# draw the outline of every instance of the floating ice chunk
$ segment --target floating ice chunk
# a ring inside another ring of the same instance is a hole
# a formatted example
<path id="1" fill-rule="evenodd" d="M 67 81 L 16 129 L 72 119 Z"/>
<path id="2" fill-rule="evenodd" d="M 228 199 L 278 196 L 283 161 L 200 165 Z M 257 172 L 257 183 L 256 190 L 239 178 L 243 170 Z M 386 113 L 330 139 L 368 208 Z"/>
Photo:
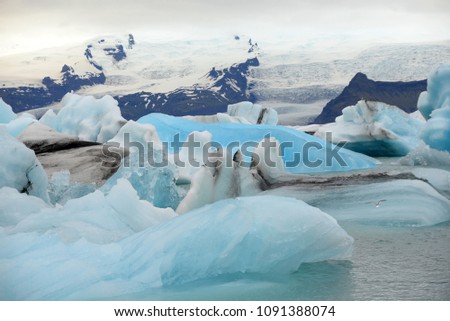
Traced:
<path id="1" fill-rule="evenodd" d="M 427 183 L 420 180 L 394 180 L 389 182 L 362 184 L 345 186 L 321 186 L 313 189 L 309 188 L 303 190 L 299 187 L 294 186 L 279 188 L 265 193 L 273 195 L 294 196 L 302 199 L 309 204 L 319 208 L 340 221 L 350 221 L 365 224 L 388 226 L 428 226 L 450 221 L 450 201 L 443 196 Z"/>
<path id="2" fill-rule="evenodd" d="M 433 111 L 430 118 L 427 122 L 421 134 L 421 136 L 425 143 L 431 147 L 437 150 L 446 151 L 450 152 L 450 94 L 449 97 L 446 101 L 442 106 L 442 107 Z"/>
<path id="3" fill-rule="evenodd" d="M 96 185 L 93 183 L 89 184 L 76 182 L 72 183 L 71 181 L 71 175 L 69 170 L 61 170 L 63 171 L 56 172 L 52 175 L 49 182 L 48 191 L 51 203 L 54 204 L 58 203 L 63 205 L 69 200 L 82 197 L 88 194 L 93 193 L 96 189 Z"/>
<path id="4" fill-rule="evenodd" d="M 425 180 L 429 183 L 438 191 L 450 199 L 450 153 L 449 156 L 449 166 L 448 170 L 433 168 L 416 167 L 412 168 L 411 172 L 417 177 Z"/>
<path id="5" fill-rule="evenodd" d="M 183 116 L 183 118 L 194 121 L 205 123 L 239 123 L 250 124 L 252 123 L 248 120 L 242 117 L 235 117 L 231 116 L 226 113 L 218 113 L 214 115 L 197 115 L 193 116 L 189 115 L 187 116 Z"/>
<path id="6" fill-rule="evenodd" d="M 0 226 L 3 227 L 15 225 L 28 216 L 28 215 L 39 212 L 41 210 L 50 207 L 42 199 L 24 194 L 23 193 L 19 193 L 16 189 L 8 187 L 0 188 Z"/>
<path id="7" fill-rule="evenodd" d="M 8 124 L 4 125 L 4 127 L 8 132 L 11 136 L 17 137 L 29 126 L 33 123 L 37 122 L 36 119 L 28 116 L 30 114 L 23 114 L 25 115 L 21 115 L 10 122 Z"/>
<path id="8" fill-rule="evenodd" d="M 39 120 L 39 122 L 51 128 L 56 129 L 58 125 L 58 118 L 55 112 L 51 109 L 49 109 Z"/>
<path id="9" fill-rule="evenodd" d="M 421 137 L 426 144 L 437 150 L 446 151 L 450 152 L 450 64 L 443 64 L 428 78 L 427 91 L 422 93 L 419 98 L 418 107 L 424 117 L 428 120 L 421 134 Z"/>
<path id="10" fill-rule="evenodd" d="M 250 124 L 256 124 L 277 125 L 278 121 L 278 114 L 274 109 L 270 108 L 265 108 L 258 104 L 254 104 L 248 101 L 238 103 L 229 105 L 228 104 L 227 113 L 229 116 L 246 119 Z"/>
<path id="11" fill-rule="evenodd" d="M 108 141 L 110 143 L 118 143 L 120 147 L 125 148 L 130 148 L 129 144 L 133 143 L 134 146 L 137 143 L 141 144 L 145 148 L 147 148 L 149 143 L 155 144 L 153 146 L 160 147 L 161 145 L 160 140 L 154 126 L 147 124 L 140 124 L 130 120 L 125 125 L 121 127 L 117 134 Z"/>
<path id="12" fill-rule="evenodd" d="M 441 108 L 450 97 L 450 64 L 442 64 L 428 77 L 427 86 L 427 91 L 420 94 L 418 101 L 418 109 L 427 120 L 432 117 L 432 112 L 437 109 Z"/>
<path id="13" fill-rule="evenodd" d="M 258 171 L 267 182 L 272 183 L 276 182 L 279 177 L 284 173 L 284 165 L 283 160 L 281 156 L 281 148 L 279 142 L 275 139 L 271 137 L 270 139 L 265 139 L 258 144 L 253 153 L 252 166 L 256 167 Z M 267 147 L 263 148 L 265 144 Z"/>
<path id="14" fill-rule="evenodd" d="M 63 98 L 61 102 L 62 107 L 55 118 L 51 113 L 41 121 L 47 125 L 51 126 L 59 132 L 77 136 L 83 140 L 101 142 L 105 142 L 115 136 L 121 127 L 125 124 L 125 120 L 121 115 L 120 109 L 116 100 L 107 95 L 99 99 L 92 96 L 82 96 L 68 92 Z"/>
<path id="15" fill-rule="evenodd" d="M 0 124 L 5 124 L 10 122 L 15 119 L 16 119 L 17 116 L 13 111 L 10 105 L 6 104 L 3 100 L 4 99 L 0 98 Z"/>
<path id="16" fill-rule="evenodd" d="M 183 283 L 222 274 L 241 272 L 273 273 L 289 273 L 297 270 L 302 263 L 347 258 L 351 255 L 353 240 L 331 217 L 317 209 L 294 199 L 268 196 L 254 196 L 220 201 L 188 213 L 124 241 L 124 252 L 123 267 L 128 266 L 129 276 L 140 281 L 152 285 Z M 149 249 L 147 244 L 159 244 Z"/>
<path id="17" fill-rule="evenodd" d="M 246 101 L 235 104 L 228 105 L 227 113 L 218 113 L 214 115 L 183 116 L 183 118 L 194 121 L 205 123 L 231 123 L 256 124 L 277 125 L 278 121 L 278 116 L 276 110 L 271 108 L 264 108 L 260 105 Z"/>
<path id="18" fill-rule="evenodd" d="M 71 243 L 64 242 L 62 233 L 29 233 L 7 234 L 0 229 L 0 243 L 8 244 L 8 248 L 0 248 L 0 282 L 2 288 L 1 299 L 95 299 L 127 294 L 171 284 L 179 284 L 226 274 L 241 273 L 289 273 L 297 270 L 302 263 L 347 258 L 351 255 L 353 240 L 330 216 L 300 201 L 293 199 L 270 196 L 258 196 L 221 201 L 171 219 L 113 244 L 92 244 L 84 239 Z M 88 234 L 86 227 L 100 220 L 94 209 L 101 194 L 91 194 L 91 199 L 65 205 L 72 211 L 49 216 L 41 224 L 55 223 L 60 226 L 77 228 Z M 132 215 L 124 203 L 117 203 L 128 216 Z M 121 197 L 123 191 L 119 190 L 112 198 Z M 69 220 L 75 216 L 79 218 L 78 224 Z M 97 227 L 105 229 L 105 221 Z"/>
<path id="19" fill-rule="evenodd" d="M 206 131 L 213 135 L 211 139 L 225 150 L 231 151 L 231 155 L 242 148 L 243 157 L 251 158 L 253 149 L 266 137 L 273 137 L 283 145 L 283 158 L 285 170 L 294 173 L 312 173 L 338 171 L 348 171 L 375 167 L 377 163 L 374 159 L 345 149 L 341 149 L 320 139 L 296 130 L 282 126 L 252 125 L 232 123 L 205 124 L 162 114 L 153 113 L 139 119 L 137 123 L 146 124 L 151 124 L 155 127 L 162 142 L 174 142 L 177 137 L 180 142 L 186 142 L 189 135 L 195 131 Z M 171 149 L 171 153 L 178 153 L 178 149 Z"/>
<path id="20" fill-rule="evenodd" d="M 193 176 L 189 191 L 177 208 L 177 212 L 181 214 L 211 203 L 228 198 L 232 198 L 240 196 L 252 196 L 261 191 L 258 180 L 253 176 L 254 174 L 247 169 L 239 165 L 239 159 L 233 160 L 232 164 L 226 164 L 227 157 L 219 154 L 216 159 L 215 166 L 202 166 Z M 238 157 L 239 151 L 234 158 Z"/>
<path id="21" fill-rule="evenodd" d="M 28 215 L 13 228 L 8 229 L 8 234 L 27 233 L 38 231 L 42 233 L 52 232 L 58 234 L 64 242 L 75 242 L 82 238 L 94 243 L 103 244 L 117 241 L 135 233 L 174 217 L 174 210 L 157 208 L 148 202 L 139 199 L 136 192 L 127 180 L 118 180 L 116 185 L 106 195 L 98 191 L 79 198 L 70 200 L 62 207 L 44 209 L 32 215 Z M 36 202 L 32 199 L 25 199 L 22 205 L 26 208 L 29 201 Z"/>
<path id="22" fill-rule="evenodd" d="M 140 124 L 133 121 L 128 121 L 108 143 L 113 146 L 124 148 L 129 150 L 129 156 L 124 158 L 120 167 L 116 173 L 110 178 L 102 188 L 103 191 L 108 191 L 116 184 L 117 180 L 122 178 L 128 180 L 137 192 L 140 198 L 148 201 L 154 204 L 155 206 L 164 208 L 169 207 L 175 209 L 184 195 L 184 191 L 176 186 L 177 169 L 167 158 L 164 154 L 161 148 L 161 143 L 154 126 L 146 124 Z"/>
<path id="23" fill-rule="evenodd" d="M 424 166 L 429 166 L 442 167 L 446 169 L 450 169 L 450 152 L 446 151 L 437 150 L 432 148 L 428 145 L 423 142 L 419 142 L 418 146 L 407 155 L 399 160 L 400 164 L 411 166 L 417 165 Z"/>
<path id="24" fill-rule="evenodd" d="M 356 105 L 347 107 L 343 109 L 343 115 L 336 118 L 336 122 L 321 126 L 314 135 L 323 139 L 327 139 L 327 133 L 331 133 L 328 138 L 334 143 L 338 144 L 346 143 L 345 147 L 352 150 L 372 156 L 403 156 L 416 147 L 419 141 L 418 135 L 424 124 L 424 122 L 412 117 L 397 107 L 378 102 L 366 101 L 361 100 Z"/>
<path id="25" fill-rule="evenodd" d="M 49 201 L 47 190 L 48 179 L 44 170 L 40 163 L 37 159 L 33 151 L 29 149 L 23 144 L 0 128 L 0 145 L 2 148 L 2 155 L 0 158 L 0 188 L 6 186 L 14 188 L 21 192 L 23 192 L 40 198 L 47 202 Z"/>

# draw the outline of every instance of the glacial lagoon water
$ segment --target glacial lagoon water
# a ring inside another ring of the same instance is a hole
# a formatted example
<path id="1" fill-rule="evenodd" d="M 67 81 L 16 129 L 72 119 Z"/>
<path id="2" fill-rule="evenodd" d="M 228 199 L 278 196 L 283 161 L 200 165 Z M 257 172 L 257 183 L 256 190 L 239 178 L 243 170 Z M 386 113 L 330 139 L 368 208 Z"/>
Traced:
<path id="1" fill-rule="evenodd" d="M 303 186 L 290 186 L 272 190 L 269 194 L 300 198 L 325 211 L 339 213 L 339 211 L 358 206 L 361 214 L 366 213 L 366 219 L 358 221 L 351 216 L 344 217 L 339 223 L 354 239 L 354 247 L 351 259 L 345 260 L 302 264 L 297 272 L 286 276 L 237 274 L 199 281 L 179 286 L 165 287 L 114 299 L 155 300 L 450 300 L 450 221 L 430 226 L 419 226 L 413 222 L 394 220 L 379 220 L 367 221 L 367 213 L 377 213 L 373 210 L 388 211 L 396 211 L 403 207 L 418 215 L 428 216 L 427 208 L 431 211 L 430 204 L 413 204 L 411 200 L 421 196 L 413 194 L 414 190 L 398 191 L 399 195 L 392 195 L 392 199 L 396 199 L 401 203 L 392 205 L 389 194 L 395 194 L 395 188 L 389 191 L 388 182 L 378 189 L 362 184 L 355 187 L 344 186 L 325 189 L 316 186 L 316 190 Z M 411 169 L 406 166 L 399 166 L 394 159 L 381 159 L 380 171 L 400 172 Z M 355 189 L 367 189 L 372 192 L 352 197 Z M 445 165 L 442 169 L 449 171 Z M 430 176 L 430 180 L 438 178 Z M 442 209 L 448 213 L 450 209 Z M 439 177 L 445 181 L 446 177 Z M 366 200 L 372 198 L 373 202 Z M 382 197 L 383 202 L 378 203 Z M 350 191 L 348 195 L 344 191 Z"/>
<path id="2" fill-rule="evenodd" d="M 348 261 L 332 261 L 303 264 L 297 272 L 288 276 L 254 275 L 235 275 L 196 282 L 179 286 L 167 287 L 116 299 L 154 300 L 450 300 L 450 222 L 430 227 L 379 227 L 350 223 L 340 224 L 355 239 L 353 256 Z"/>

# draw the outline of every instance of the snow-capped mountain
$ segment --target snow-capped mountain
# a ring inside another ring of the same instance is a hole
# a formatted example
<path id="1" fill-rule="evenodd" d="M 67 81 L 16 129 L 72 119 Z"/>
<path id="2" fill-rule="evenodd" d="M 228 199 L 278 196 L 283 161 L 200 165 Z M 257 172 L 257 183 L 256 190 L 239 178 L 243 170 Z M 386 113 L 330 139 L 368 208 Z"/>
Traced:
<path id="1" fill-rule="evenodd" d="M 450 59 L 450 42 L 367 46 L 362 44 L 356 49 L 337 44 L 297 43 L 293 41 L 257 43 L 247 36 L 234 36 L 209 40 L 173 41 L 142 41 L 130 34 L 120 36 L 111 36 L 95 38 L 79 46 L 67 48 L 53 48 L 34 53 L 0 57 L 0 96 L 17 112 L 42 107 L 59 102 L 66 92 L 73 91 L 86 95 L 102 96 L 108 94 L 116 98 L 126 119 L 134 119 L 151 112 L 162 112 L 175 115 L 200 114 L 212 114 L 225 111 L 228 104 L 236 103 L 244 100 L 257 101 L 265 106 L 277 108 L 281 123 L 303 123 L 313 121 L 328 101 L 338 96 L 355 74 L 362 71 L 371 79 L 382 81 L 409 81 L 425 79 L 436 66 Z"/>
<path id="2" fill-rule="evenodd" d="M 150 112 L 165 112 L 177 115 L 194 114 L 208 114 L 226 110 L 227 105 L 245 100 L 254 100 L 249 92 L 250 84 L 247 80 L 250 67 L 258 66 L 258 45 L 250 40 L 242 40 L 238 35 L 226 41 L 205 41 L 157 43 L 137 43 L 132 34 L 122 37 L 103 37 L 89 42 L 82 48 L 70 49 L 71 54 L 59 52 L 31 58 L 19 57 L 3 57 L 3 62 L 11 67 L 4 72 L 3 86 L 0 90 L 0 95 L 17 112 L 46 106 L 60 101 L 64 94 L 71 91 L 78 91 L 83 94 L 99 96 L 107 94 L 112 95 L 118 100 L 124 115 L 132 120 Z M 21 80 L 6 81 L 16 68 L 16 74 L 31 69 L 36 73 Z M 52 73 L 52 77 L 44 73 L 43 61 L 47 67 L 46 73 L 60 63 L 62 57 L 66 58 L 59 73 Z M 79 56 L 72 56 L 74 51 L 80 52 Z"/>

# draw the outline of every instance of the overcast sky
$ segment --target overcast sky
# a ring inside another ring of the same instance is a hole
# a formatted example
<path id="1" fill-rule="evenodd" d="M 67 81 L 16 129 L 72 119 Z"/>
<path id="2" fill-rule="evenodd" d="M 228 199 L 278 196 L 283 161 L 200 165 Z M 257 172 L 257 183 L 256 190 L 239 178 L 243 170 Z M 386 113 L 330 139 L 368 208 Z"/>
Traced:
<path id="1" fill-rule="evenodd" d="M 251 35 L 260 41 L 267 37 L 282 35 L 299 39 L 312 38 L 318 35 L 360 34 L 368 37 L 395 38 L 404 42 L 446 39 L 450 38 L 450 0 L 328 0 L 199 0 L 39 0 L 0 0 L 0 51 L 7 51 L 14 47 L 21 50 L 75 43 L 105 34 L 124 33 L 130 32 L 151 37 L 171 36 L 184 37 L 204 37 L 236 33 Z"/>

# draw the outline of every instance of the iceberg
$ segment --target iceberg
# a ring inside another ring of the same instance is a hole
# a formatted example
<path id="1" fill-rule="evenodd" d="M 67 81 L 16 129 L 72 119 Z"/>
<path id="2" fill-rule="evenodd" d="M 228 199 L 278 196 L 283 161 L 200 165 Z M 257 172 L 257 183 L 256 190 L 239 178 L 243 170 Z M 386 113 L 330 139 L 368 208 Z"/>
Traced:
<path id="1" fill-rule="evenodd" d="M 405 112 L 398 108 L 384 103 L 361 100 L 356 105 L 347 107 L 343 109 L 343 115 L 337 117 L 335 122 L 321 126 L 316 132 L 315 136 L 325 139 L 330 139 L 333 143 L 340 144 L 344 144 L 345 148 L 371 156 L 377 157 L 388 156 L 404 156 L 416 147 L 419 141 L 418 134 L 423 127 L 424 123 L 418 119 L 409 115 Z"/>
<path id="2" fill-rule="evenodd" d="M 230 117 L 243 118 L 252 124 L 262 124 L 275 126 L 278 122 L 278 115 L 275 109 L 269 108 L 265 108 L 258 104 L 254 104 L 248 101 L 238 103 L 229 105 L 228 104 L 227 113 Z"/>
<path id="3" fill-rule="evenodd" d="M 2 157 L 0 157 L 0 188 L 5 186 L 14 188 L 20 192 L 39 197 L 47 203 L 49 200 L 47 189 L 48 181 L 47 176 L 41 164 L 37 159 L 34 152 L 26 147 L 26 146 L 0 127 L 0 145 L 2 148 Z"/>
<path id="4" fill-rule="evenodd" d="M 59 132 L 76 136 L 83 140 L 103 143 L 114 137 L 126 121 L 121 115 L 120 109 L 116 100 L 108 95 L 98 99 L 92 96 L 82 96 L 68 92 L 63 98 L 61 102 L 62 107 L 55 116 L 53 111 L 48 111 L 43 117 L 41 122 Z"/>
<path id="5" fill-rule="evenodd" d="M 14 226 L 24 219 L 30 215 L 38 212 L 49 207 L 47 203 L 40 198 L 28 195 L 24 193 L 19 193 L 16 189 L 9 187 L 0 187 L 0 227 Z"/>
<path id="6" fill-rule="evenodd" d="M 250 164 L 254 148 L 266 138 L 271 137 L 279 141 L 285 170 L 292 173 L 317 173 L 339 171 L 346 171 L 371 168 L 376 167 L 377 161 L 371 158 L 333 145 L 320 139 L 287 127 L 280 126 L 258 125 L 231 123 L 222 123 L 208 124 L 156 113 L 152 113 L 139 119 L 137 123 L 153 125 L 156 129 L 161 142 L 169 144 L 169 152 L 178 153 L 192 132 L 209 132 L 214 145 L 219 145 L 221 149 L 229 151 L 229 155 L 233 155 L 240 150 L 246 163 Z"/>
<path id="7" fill-rule="evenodd" d="M 7 132 L 11 135 L 15 137 L 18 137 L 26 128 L 32 124 L 37 122 L 37 120 L 29 114 L 21 114 L 21 115 L 6 124 L 0 124 L 0 128 L 1 127 L 5 128 Z"/>
<path id="8" fill-rule="evenodd" d="M 235 198 L 241 196 L 252 196 L 257 194 L 262 190 L 257 174 L 252 172 L 246 168 L 239 166 L 239 161 L 233 161 L 233 166 L 225 166 L 223 165 L 227 158 L 220 154 L 216 159 L 222 163 L 214 167 L 210 167 L 202 166 L 192 177 L 189 190 L 177 208 L 177 213 L 182 214 L 207 204 L 228 198 Z"/>
<path id="9" fill-rule="evenodd" d="M 333 218 L 301 201 L 289 198 L 268 196 L 254 196 L 223 200 L 187 213 L 163 224 L 134 236 L 123 242 L 124 251 L 123 268 L 128 271 L 127 276 L 150 285 L 161 285 L 178 284 L 225 274 L 238 273 L 290 273 L 296 271 L 303 262 L 315 262 L 332 259 L 346 259 L 351 255 L 353 239 L 339 226 Z M 150 249 L 145 244 L 159 244 Z"/>
<path id="10" fill-rule="evenodd" d="M 57 115 L 52 109 L 48 109 L 45 113 L 39 120 L 40 123 L 53 129 L 56 129 L 58 125 L 58 119 Z"/>
<path id="11" fill-rule="evenodd" d="M 450 152 L 448 151 L 435 149 L 428 145 L 423 141 L 421 141 L 416 148 L 407 155 L 399 160 L 399 164 L 410 166 L 433 166 L 439 168 L 450 169 Z"/>
<path id="12" fill-rule="evenodd" d="M 186 119 L 206 123 L 232 123 L 255 124 L 277 125 L 278 121 L 278 115 L 275 109 L 269 108 L 265 108 L 258 104 L 254 104 L 248 101 L 244 101 L 239 103 L 228 105 L 227 109 L 227 113 L 219 113 L 212 115 L 182 116 Z"/>
<path id="13" fill-rule="evenodd" d="M 173 210 L 157 208 L 147 201 L 140 200 L 136 192 L 127 180 L 118 180 L 116 185 L 106 194 L 97 190 L 85 196 L 67 201 L 63 206 L 59 205 L 55 207 L 48 205 L 42 206 L 34 197 L 22 198 L 22 202 L 16 205 L 16 209 L 11 213 L 28 213 L 22 220 L 15 222 L 11 219 L 3 219 L 9 227 L 5 232 L 9 235 L 24 233 L 38 233 L 43 235 L 48 234 L 56 234 L 66 243 L 73 243 L 83 239 L 95 244 L 103 244 L 115 242 L 142 230 L 172 218 L 176 215 Z M 1 189 L 0 198 L 20 199 L 20 193 Z M 2 218 L 11 214 L 6 210 L 1 212 Z M 31 204 L 35 207 L 32 211 Z"/>
<path id="14" fill-rule="evenodd" d="M 158 207 L 164 208 L 168 207 L 176 209 L 186 192 L 177 185 L 178 170 L 173 164 L 168 161 L 161 147 L 161 142 L 154 126 L 146 124 L 140 124 L 133 121 L 128 121 L 119 131 L 115 137 L 108 141 L 106 146 L 121 148 L 128 152 L 129 156 L 123 159 L 121 164 L 117 171 L 101 188 L 102 191 L 109 191 L 121 179 L 125 179 L 129 181 L 137 192 L 140 199 L 146 200 Z"/>
<path id="15" fill-rule="evenodd" d="M 386 182 L 371 183 L 337 186 L 329 186 L 323 185 L 319 187 L 311 188 L 311 186 L 303 188 L 299 186 L 285 187 L 267 191 L 264 194 L 275 195 L 294 196 L 326 212 L 340 222 L 356 222 L 362 224 L 382 226 L 411 227 L 430 226 L 449 221 L 450 217 L 450 201 L 438 192 L 434 188 L 424 181 L 411 179 L 399 179 Z M 438 188 L 447 188 L 443 182 L 433 179 Z"/>
<path id="16" fill-rule="evenodd" d="M 6 124 L 10 122 L 15 119 L 16 119 L 17 116 L 13 111 L 10 105 L 6 104 L 3 100 L 4 99 L 0 98 L 0 124 Z"/>
<path id="17" fill-rule="evenodd" d="M 426 144 L 437 150 L 446 151 L 450 152 L 450 64 L 441 65 L 428 79 L 427 91 L 422 93 L 419 97 L 418 104 L 418 108 L 423 115 L 428 120 L 421 134 L 421 137 Z"/>
<path id="18" fill-rule="evenodd" d="M 25 219 L 12 229 L 0 229 L 0 244 L 9 244 L 0 248 L 0 270 L 1 298 L 10 300 L 95 299 L 110 298 L 168 285 L 174 285 L 224 275 L 240 273 L 265 273 L 286 274 L 296 271 L 302 263 L 347 258 L 352 254 L 353 240 L 337 223 L 332 217 L 298 200 L 283 197 L 267 196 L 245 197 L 220 201 L 150 227 L 118 241 L 115 226 L 122 219 L 142 227 L 142 211 L 131 214 L 137 205 L 134 201 L 129 202 L 128 195 L 131 191 L 122 180 L 122 187 L 104 198 L 97 192 L 82 200 L 68 202 L 58 213 L 42 211 L 40 220 Z M 108 243 L 97 242 L 99 229 L 110 229 Z M 116 217 L 115 210 L 123 214 Z M 75 235 L 70 231 L 77 231 L 81 235 Z M 110 206 L 104 207 L 105 200 Z"/>
<path id="19" fill-rule="evenodd" d="M 450 96 L 450 64 L 442 64 L 435 70 L 432 73 L 428 78 L 427 85 L 427 91 L 421 93 L 419 97 L 417 105 L 419 110 L 422 114 L 426 120 L 430 119 L 434 110 L 441 108 L 448 100 Z"/>

